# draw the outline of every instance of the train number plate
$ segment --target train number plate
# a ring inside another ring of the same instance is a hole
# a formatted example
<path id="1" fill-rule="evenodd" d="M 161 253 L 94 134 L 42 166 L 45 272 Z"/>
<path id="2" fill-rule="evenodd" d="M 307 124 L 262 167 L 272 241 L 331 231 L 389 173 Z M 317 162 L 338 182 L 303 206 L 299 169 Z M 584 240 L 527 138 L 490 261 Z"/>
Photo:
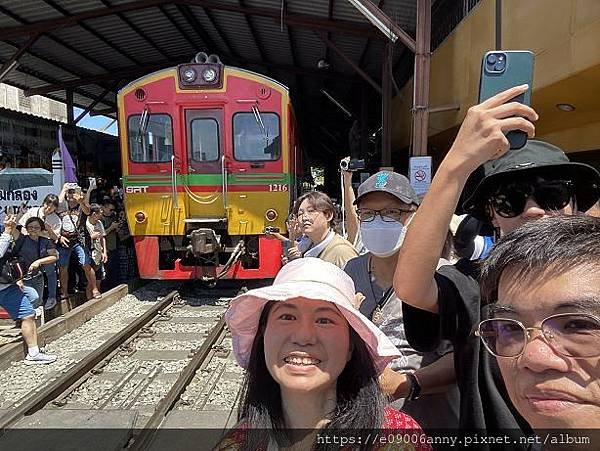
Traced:
<path id="1" fill-rule="evenodd" d="M 288 190 L 288 185 L 286 184 L 269 184 L 269 191 L 272 192 L 287 192 Z"/>

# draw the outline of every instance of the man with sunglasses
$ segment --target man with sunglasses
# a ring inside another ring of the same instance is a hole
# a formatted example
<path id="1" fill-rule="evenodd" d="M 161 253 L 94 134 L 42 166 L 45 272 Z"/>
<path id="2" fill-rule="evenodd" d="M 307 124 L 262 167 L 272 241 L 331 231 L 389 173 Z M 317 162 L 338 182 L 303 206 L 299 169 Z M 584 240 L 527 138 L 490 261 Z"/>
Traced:
<path id="1" fill-rule="evenodd" d="M 497 235 L 502 235 L 527 222 L 546 216 L 584 211 L 599 199 L 593 185 L 600 185 L 600 174 L 590 166 L 570 162 L 561 150 L 546 143 L 530 141 L 521 149 L 510 149 L 505 133 L 519 129 L 533 138 L 538 115 L 531 107 L 510 101 L 527 90 L 527 85 L 508 89 L 469 109 L 452 147 L 442 162 L 414 219 L 399 254 L 394 283 L 398 297 L 403 300 L 404 322 L 409 343 L 418 350 L 432 349 L 443 339 L 449 339 L 454 344 L 456 373 L 461 395 L 460 426 L 465 429 L 496 431 L 528 431 L 528 425 L 518 414 L 508 400 L 495 363 L 483 349 L 473 331 L 481 319 L 481 304 L 477 265 L 465 258 L 452 266 L 445 266 L 436 271 L 436 265 L 445 240 L 447 229 L 467 181 L 464 209 L 478 219 L 494 225 Z"/>
<path id="2" fill-rule="evenodd" d="M 394 399 L 403 399 L 394 405 L 413 416 L 425 430 L 458 427 L 458 393 L 455 382 L 451 347 L 446 344 L 431 352 L 421 353 L 414 350 L 408 343 L 404 330 L 401 307 L 392 285 L 398 251 L 402 245 L 406 231 L 419 204 L 419 199 L 406 176 L 390 171 L 380 171 L 367 179 L 358 187 L 358 195 L 353 203 L 357 206 L 358 229 L 367 252 L 347 262 L 344 271 L 351 276 L 357 291 L 363 294 L 364 298 L 359 307 L 360 311 L 374 322 L 392 341 L 402 351 L 403 357 L 392 362 L 380 377 L 382 389 Z"/>
<path id="3" fill-rule="evenodd" d="M 486 349 L 497 361 L 505 385 L 513 405 L 540 436 L 542 430 L 593 429 L 600 425 L 600 218 L 580 215 L 545 218 L 525 225 L 510 233 L 497 244 L 483 264 L 481 278 L 482 300 L 489 311 L 490 318 L 479 323 L 477 333 Z M 589 437 L 590 431 L 583 431 L 590 440 L 590 449 L 600 449 L 600 431 Z"/>

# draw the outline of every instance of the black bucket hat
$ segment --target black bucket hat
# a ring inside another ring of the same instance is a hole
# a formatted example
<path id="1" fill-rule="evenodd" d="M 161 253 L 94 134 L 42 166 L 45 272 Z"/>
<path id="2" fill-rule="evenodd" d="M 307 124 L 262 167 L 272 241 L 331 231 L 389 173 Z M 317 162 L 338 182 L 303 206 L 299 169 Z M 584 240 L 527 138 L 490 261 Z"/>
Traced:
<path id="1" fill-rule="evenodd" d="M 534 140 L 529 140 L 523 148 L 510 150 L 500 158 L 487 162 L 478 168 L 469 178 L 465 187 L 465 199 L 462 205 L 464 211 L 482 221 L 489 222 L 487 208 L 488 198 L 503 180 L 532 175 L 542 175 L 572 180 L 574 184 L 578 210 L 585 211 L 592 207 L 598 200 L 600 196 L 600 173 L 593 167 L 583 163 L 571 162 L 563 151 L 557 147 L 545 142 Z"/>

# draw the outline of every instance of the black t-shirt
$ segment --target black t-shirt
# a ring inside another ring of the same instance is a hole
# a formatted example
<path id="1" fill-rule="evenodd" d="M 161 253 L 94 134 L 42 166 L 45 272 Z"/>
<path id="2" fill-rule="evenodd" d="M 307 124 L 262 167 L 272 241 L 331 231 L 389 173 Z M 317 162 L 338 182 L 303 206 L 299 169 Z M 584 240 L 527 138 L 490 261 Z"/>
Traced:
<path id="1" fill-rule="evenodd" d="M 435 274 L 438 290 L 439 313 L 435 314 L 403 304 L 403 311 L 406 335 L 411 346 L 420 351 L 434 350 L 442 339 L 450 340 L 454 346 L 456 375 L 461 397 L 459 427 L 464 429 L 513 434 L 517 437 L 530 434 L 531 430 L 525 421 L 514 409 L 506 392 L 495 358 L 487 352 L 473 332 L 481 319 L 481 300 L 476 268 L 472 261 L 463 258 L 455 265 L 442 266 Z M 518 445 L 512 444 L 506 449 L 519 449 Z"/>

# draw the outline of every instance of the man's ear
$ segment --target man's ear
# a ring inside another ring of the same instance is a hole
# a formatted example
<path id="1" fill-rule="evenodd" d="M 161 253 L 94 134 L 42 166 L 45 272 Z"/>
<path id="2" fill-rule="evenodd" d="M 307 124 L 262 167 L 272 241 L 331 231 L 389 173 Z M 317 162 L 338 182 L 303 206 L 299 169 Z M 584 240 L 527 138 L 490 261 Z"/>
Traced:
<path id="1" fill-rule="evenodd" d="M 325 215 L 327 222 L 333 221 L 332 220 L 334 215 L 333 212 L 329 212 L 325 213 Z"/>

